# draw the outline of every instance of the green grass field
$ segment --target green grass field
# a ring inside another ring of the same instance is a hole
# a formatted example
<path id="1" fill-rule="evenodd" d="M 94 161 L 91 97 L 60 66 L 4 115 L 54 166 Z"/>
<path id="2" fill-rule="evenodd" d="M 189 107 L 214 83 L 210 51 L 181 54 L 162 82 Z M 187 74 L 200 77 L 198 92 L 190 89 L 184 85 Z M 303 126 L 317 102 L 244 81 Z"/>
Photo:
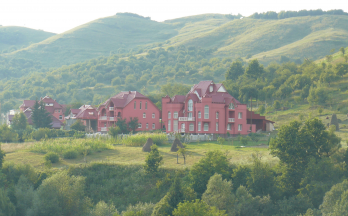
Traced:
<path id="1" fill-rule="evenodd" d="M 246 147 L 240 148 L 242 144 L 238 141 L 234 140 L 232 146 L 232 141 L 225 141 L 222 146 L 216 142 L 209 142 L 191 143 L 187 145 L 187 147 L 190 153 L 186 159 L 186 163 L 185 165 L 182 156 L 179 156 L 179 162 L 177 165 L 177 153 L 173 152 L 170 152 L 171 145 L 160 146 L 159 150 L 164 160 L 163 167 L 170 168 L 184 168 L 189 167 L 200 160 L 208 151 L 215 150 L 220 150 L 226 153 L 229 159 L 232 163 L 249 163 L 252 154 L 257 152 L 263 156 L 263 160 L 272 163 L 277 161 L 278 159 L 271 156 L 266 145 L 260 145 L 267 143 L 265 140 L 254 142 L 250 141 Z M 130 147 L 122 145 L 116 145 L 111 149 L 92 153 L 86 157 L 87 163 L 100 161 L 105 162 L 109 162 L 119 164 L 144 164 L 145 158 L 148 153 L 142 151 L 142 147 Z M 28 143 L 18 144 L 14 143 L 8 144 L 2 144 L 2 148 L 6 153 L 5 160 L 9 162 L 30 164 L 39 169 L 43 169 L 44 154 L 32 152 L 28 149 L 36 143 L 32 143 Z M 61 158 L 59 163 L 53 165 L 54 168 L 62 168 L 71 165 L 85 164 L 84 156 L 80 155 L 77 159 L 63 159 Z"/>

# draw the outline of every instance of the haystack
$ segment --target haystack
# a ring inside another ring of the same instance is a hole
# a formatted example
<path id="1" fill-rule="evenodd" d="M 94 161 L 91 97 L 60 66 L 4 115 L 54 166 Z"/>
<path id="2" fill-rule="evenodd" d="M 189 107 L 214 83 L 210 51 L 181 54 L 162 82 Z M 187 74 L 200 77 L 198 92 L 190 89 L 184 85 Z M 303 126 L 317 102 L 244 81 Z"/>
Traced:
<path id="1" fill-rule="evenodd" d="M 184 148 L 183 144 L 181 143 L 179 139 L 176 138 L 173 143 L 171 147 L 171 150 L 169 151 L 174 152 L 176 152 L 180 149 L 177 147 Z"/>
<path id="2" fill-rule="evenodd" d="M 331 118 L 330 126 L 331 125 L 335 125 L 336 127 L 336 131 L 339 131 L 339 124 L 336 114 L 333 114 Z"/>
<path id="3" fill-rule="evenodd" d="M 153 144 L 153 140 L 150 138 L 148 138 L 142 149 L 142 151 L 146 152 L 150 152 L 151 151 L 151 147 Z"/>

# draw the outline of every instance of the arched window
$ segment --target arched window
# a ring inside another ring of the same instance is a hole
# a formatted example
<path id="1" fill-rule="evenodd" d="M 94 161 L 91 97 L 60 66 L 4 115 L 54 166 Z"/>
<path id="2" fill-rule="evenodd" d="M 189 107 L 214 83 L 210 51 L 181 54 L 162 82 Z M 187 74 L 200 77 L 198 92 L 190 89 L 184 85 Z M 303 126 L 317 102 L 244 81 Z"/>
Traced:
<path id="1" fill-rule="evenodd" d="M 216 119 L 219 119 L 219 112 L 216 112 Z"/>
<path id="2" fill-rule="evenodd" d="M 142 109 L 142 102 L 140 100 L 140 109 Z"/>
<path id="3" fill-rule="evenodd" d="M 204 110 L 204 119 L 209 119 L 209 106 L 207 105 L 205 105 Z"/>
<path id="4" fill-rule="evenodd" d="M 235 109 L 235 107 L 233 103 L 231 102 L 229 105 L 229 109 Z"/>
<path id="5" fill-rule="evenodd" d="M 188 102 L 188 111 L 193 111 L 193 101 L 190 99 Z"/>
<path id="6" fill-rule="evenodd" d="M 198 117 L 200 120 L 201 116 L 201 111 L 199 111 L 198 113 Z"/>
<path id="7" fill-rule="evenodd" d="M 136 101 L 134 101 L 134 109 L 136 109 Z"/>
<path id="8" fill-rule="evenodd" d="M 168 112 L 168 119 L 171 119 L 171 112 Z"/>
<path id="9" fill-rule="evenodd" d="M 145 102 L 145 108 L 147 111 L 147 102 Z"/>

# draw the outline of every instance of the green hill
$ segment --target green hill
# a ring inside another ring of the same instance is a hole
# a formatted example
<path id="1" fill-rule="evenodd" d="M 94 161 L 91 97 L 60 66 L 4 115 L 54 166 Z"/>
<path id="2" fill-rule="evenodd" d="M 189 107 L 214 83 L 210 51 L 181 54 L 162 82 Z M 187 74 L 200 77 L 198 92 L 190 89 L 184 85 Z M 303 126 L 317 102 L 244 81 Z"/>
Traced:
<path id="1" fill-rule="evenodd" d="M 197 46 L 202 48 L 215 50 L 214 55 L 224 57 L 228 56 L 233 58 L 251 56 L 266 64 L 277 59 L 282 55 L 291 58 L 302 58 L 316 59 L 326 56 L 330 49 L 348 45 L 348 16 L 331 15 L 296 17 L 277 20 L 257 19 L 247 18 L 241 19 L 237 16 L 217 14 L 206 14 L 175 19 L 162 22 L 158 22 L 133 14 L 123 13 L 93 21 L 47 39 L 20 50 L 8 54 L 9 57 L 22 58 L 38 61 L 44 66 L 55 67 L 76 63 L 101 56 L 106 56 L 117 53 L 141 53 L 144 49 L 185 45 L 186 46 Z"/>
<path id="2" fill-rule="evenodd" d="M 55 35 L 54 33 L 51 33 L 40 30 L 36 30 L 28 28 L 23 27 L 9 26 L 0 26 L 0 53 L 5 53 L 12 52 L 16 50 L 21 49 L 30 45 L 30 44 L 37 43 Z"/>

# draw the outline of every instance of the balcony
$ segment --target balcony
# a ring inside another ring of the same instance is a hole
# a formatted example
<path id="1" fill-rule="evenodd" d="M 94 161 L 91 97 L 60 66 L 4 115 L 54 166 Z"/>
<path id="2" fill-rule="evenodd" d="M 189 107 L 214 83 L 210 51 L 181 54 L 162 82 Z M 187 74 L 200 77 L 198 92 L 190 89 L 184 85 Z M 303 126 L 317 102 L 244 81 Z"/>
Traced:
<path id="1" fill-rule="evenodd" d="M 98 119 L 101 120 L 107 120 L 107 116 L 102 116 Z"/>
<path id="2" fill-rule="evenodd" d="M 114 111 L 114 107 L 109 107 L 109 111 Z"/>
<path id="3" fill-rule="evenodd" d="M 195 117 L 179 117 L 179 121 L 195 121 Z"/>
<path id="4" fill-rule="evenodd" d="M 235 118 L 228 118 L 228 122 L 231 123 L 235 122 Z"/>
<path id="5" fill-rule="evenodd" d="M 109 117 L 109 121 L 114 121 L 115 118 L 113 117 Z"/>
<path id="6" fill-rule="evenodd" d="M 107 131 L 107 127 L 101 127 L 101 131 Z"/>
<path id="7" fill-rule="evenodd" d="M 185 133 L 185 129 L 183 128 L 178 130 L 182 133 Z"/>

